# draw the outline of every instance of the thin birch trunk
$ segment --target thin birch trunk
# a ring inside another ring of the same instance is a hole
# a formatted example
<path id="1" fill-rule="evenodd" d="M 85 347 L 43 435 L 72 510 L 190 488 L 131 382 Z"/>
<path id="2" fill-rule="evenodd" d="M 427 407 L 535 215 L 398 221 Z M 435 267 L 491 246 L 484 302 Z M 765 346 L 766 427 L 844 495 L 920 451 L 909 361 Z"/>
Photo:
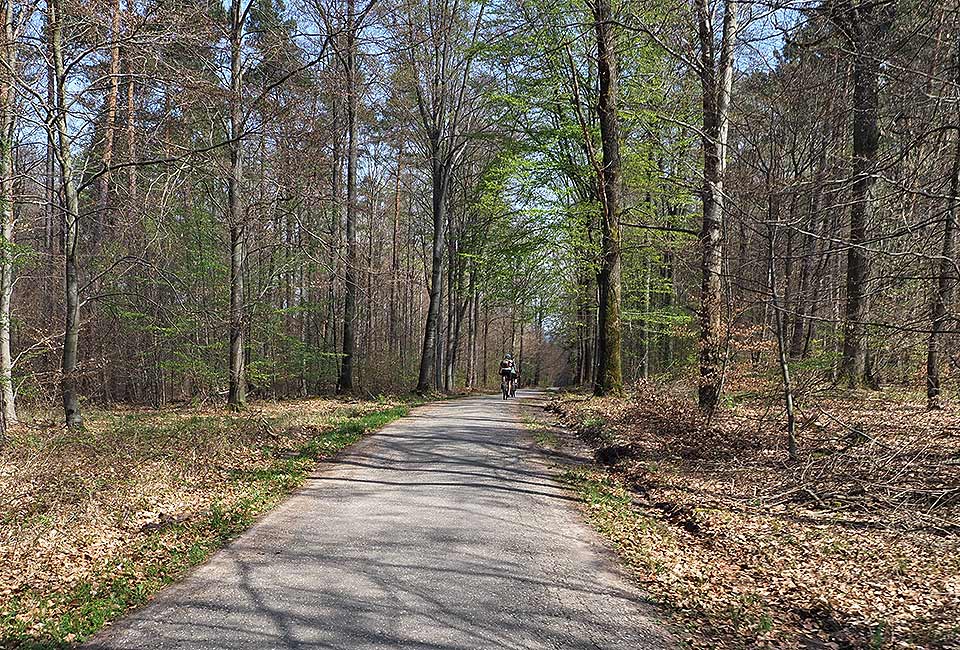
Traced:
<path id="1" fill-rule="evenodd" d="M 2 237 L 0 241 L 0 383 L 2 387 L 0 406 L 3 430 L 18 423 L 15 401 L 15 389 L 13 381 L 13 360 L 11 348 L 11 302 L 13 291 L 14 236 L 15 226 L 14 197 L 13 191 L 14 167 L 13 149 L 15 134 L 14 106 L 15 100 L 15 86 L 13 76 L 16 72 L 16 48 L 13 20 L 13 0 L 3 0 L 0 4 L 0 10 L 4 23 L 3 68 L 0 72 L 0 142 L 0 210 L 2 222 Z"/>

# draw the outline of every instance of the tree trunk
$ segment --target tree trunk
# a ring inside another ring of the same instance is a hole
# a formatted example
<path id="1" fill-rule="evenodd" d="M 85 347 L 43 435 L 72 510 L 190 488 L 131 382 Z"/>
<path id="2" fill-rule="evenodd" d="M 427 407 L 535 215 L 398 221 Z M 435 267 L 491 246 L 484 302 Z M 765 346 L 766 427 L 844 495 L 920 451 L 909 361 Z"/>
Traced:
<path id="1" fill-rule="evenodd" d="M 863 385 L 866 373 L 866 323 L 869 311 L 868 285 L 870 272 L 869 260 L 865 248 L 873 213 L 872 189 L 876 180 L 874 175 L 880 140 L 879 116 L 881 53 L 881 43 L 892 23 L 892 7 L 852 8 L 844 7 L 845 13 L 834 15 L 834 19 L 849 36 L 853 60 L 853 183 L 850 216 L 850 232 L 847 252 L 846 297 L 844 308 L 844 327 L 841 366 L 841 376 L 851 388 Z"/>
<path id="2" fill-rule="evenodd" d="M 442 378 L 443 390 L 448 393 L 453 390 L 453 383 L 454 345 L 457 305 L 460 292 L 460 281 L 462 270 L 456 261 L 457 234 L 451 222 L 451 216 L 448 210 L 448 234 L 446 239 L 448 259 L 448 286 L 446 294 L 446 325 L 445 329 L 446 335 L 441 346 L 443 350 Z"/>
<path id="3" fill-rule="evenodd" d="M 442 390 L 444 386 L 443 382 L 444 346 L 444 302 L 449 290 L 450 272 L 448 268 L 447 273 L 440 276 L 440 285 L 438 301 L 439 307 L 436 330 L 434 359 L 433 368 L 433 377 L 434 385 L 438 391 Z"/>
<path id="4" fill-rule="evenodd" d="M 112 16 L 111 29 L 111 37 L 113 41 L 110 52 L 109 85 L 106 101 L 106 108 L 103 151 L 101 160 L 103 169 L 98 181 L 98 212 L 96 221 L 103 226 L 107 218 L 109 185 L 111 174 L 109 168 L 112 163 L 115 135 L 115 127 L 118 99 L 120 55 L 120 0 L 112 0 L 111 12 Z"/>
<path id="5" fill-rule="evenodd" d="M 642 341 L 641 375 L 642 379 L 647 380 L 650 374 L 650 353 L 652 335 L 650 325 L 650 316 L 652 312 L 651 299 L 651 275 L 653 271 L 653 261 L 649 253 L 647 253 L 644 262 L 643 320 L 641 333 Z"/>
<path id="6" fill-rule="evenodd" d="M 597 373 L 594 389 L 595 395 L 619 394 L 622 390 L 621 335 L 621 260 L 620 209 L 621 175 L 619 122 L 617 112 L 618 70 L 613 18 L 609 0 L 596 0 L 593 10 L 598 49 L 598 61 L 599 93 L 598 110 L 603 158 L 600 182 L 602 197 L 601 242 L 601 261 L 597 276 L 599 295 L 598 320 Z"/>
<path id="7" fill-rule="evenodd" d="M 327 310 L 324 329 L 324 349 L 327 353 L 336 354 L 334 382 L 339 382 L 341 364 L 338 347 L 339 338 L 337 325 L 338 305 L 337 277 L 339 276 L 342 221 L 340 208 L 342 185 L 343 144 L 340 131 L 341 123 L 338 105 L 335 101 L 331 108 L 332 131 L 334 139 L 330 173 L 330 193 L 331 197 L 330 232 L 328 251 L 329 257 L 329 272 L 327 278 Z"/>
<path id="8" fill-rule="evenodd" d="M 584 356 L 583 370 L 584 374 L 582 384 L 593 386 L 596 375 L 595 353 L 596 349 L 597 314 L 596 302 L 597 290 L 592 278 L 587 278 L 586 293 L 588 302 L 585 311 L 586 318 L 585 323 Z"/>
<path id="9" fill-rule="evenodd" d="M 846 297 L 844 316 L 844 333 L 841 372 L 847 383 L 853 387 L 862 385 L 865 374 L 866 339 L 866 320 L 870 304 L 866 288 L 869 277 L 869 260 L 863 247 L 867 238 L 867 228 L 872 219 L 871 189 L 874 183 L 872 170 L 879 143 L 879 126 L 876 112 L 878 107 L 878 70 L 870 70 L 870 64 L 860 59 L 854 65 L 854 167 L 853 202 L 851 206 L 849 245 L 847 252 Z"/>
<path id="10" fill-rule="evenodd" d="M 245 311 L 244 300 L 245 232 L 245 217 L 242 202 L 243 155 L 242 94 L 242 74 L 241 61 L 243 26 L 240 0 L 231 0 L 230 68 L 231 91 L 230 100 L 230 164 L 228 186 L 228 216 L 230 240 L 230 312 L 229 335 L 229 386 L 228 405 L 236 410 L 245 407 L 247 394 L 244 346 Z"/>
<path id="11" fill-rule="evenodd" d="M 465 298 L 458 298 L 454 303 L 453 324 L 451 330 L 448 334 L 449 343 L 448 344 L 446 379 L 447 390 L 452 391 L 456 389 L 456 365 L 459 358 L 458 352 L 460 345 L 460 339 L 462 331 L 462 325 L 467 313 L 468 306 L 468 300 Z"/>
<path id="12" fill-rule="evenodd" d="M 480 293 L 475 287 L 472 293 L 472 315 L 471 319 L 472 327 L 472 334 L 470 344 L 470 388 L 476 388 L 479 382 L 479 378 L 478 367 L 480 363 L 479 356 L 478 344 L 480 324 Z"/>
<path id="13" fill-rule="evenodd" d="M 543 329 L 543 309 L 542 304 L 538 306 L 536 328 L 537 338 L 536 359 L 535 361 L 536 365 L 533 380 L 533 386 L 540 387 L 542 377 L 543 355 L 544 340 Z"/>
<path id="14" fill-rule="evenodd" d="M 399 325 L 400 312 L 399 305 L 398 283 L 400 282 L 399 235 L 399 217 L 401 198 L 401 178 L 402 150 L 398 150 L 397 157 L 397 166 L 395 182 L 391 254 L 390 297 L 389 316 L 390 353 L 394 356 L 394 362 L 398 364 L 398 370 L 402 368 L 401 355 L 402 346 Z M 402 372 L 397 376 L 402 378 Z"/>
<path id="15" fill-rule="evenodd" d="M 582 293 L 581 296 L 581 302 L 578 306 L 577 311 L 576 334 L 577 340 L 577 350 L 574 382 L 579 385 L 583 385 L 584 370 L 586 351 L 586 327 L 585 323 L 587 315 L 582 302 Z"/>
<path id="16" fill-rule="evenodd" d="M 490 322 L 489 307 L 485 302 L 483 311 L 484 315 L 483 320 L 483 340 L 481 366 L 481 385 L 485 388 L 488 384 L 489 379 L 488 372 L 488 351 L 489 329 Z"/>
<path id="17" fill-rule="evenodd" d="M 78 350 L 80 319 L 80 305 L 77 250 L 79 238 L 79 201 L 75 183 L 71 149 L 72 141 L 67 128 L 67 75 L 64 63 L 62 35 L 62 6 L 60 0 L 51 0 L 48 4 L 48 28 L 54 67 L 55 97 L 54 120 L 57 144 L 55 152 L 59 165 L 64 197 L 65 313 L 65 330 L 62 360 L 62 392 L 65 420 L 68 427 L 75 427 L 82 424 L 78 392 Z"/>
<path id="18" fill-rule="evenodd" d="M 958 191 L 960 187 L 960 133 L 958 133 L 950 181 L 950 196 L 948 201 L 937 281 L 931 311 L 931 328 L 928 344 L 926 365 L 927 403 L 928 409 L 936 409 L 940 407 L 941 384 L 939 375 L 941 339 L 943 330 L 948 321 L 948 307 L 952 301 L 954 286 L 958 280 L 954 255 L 954 243 L 956 234 Z"/>
<path id="19" fill-rule="evenodd" d="M 806 226 L 808 230 L 803 239 L 801 269 L 797 294 L 795 314 L 789 348 L 789 358 L 799 358 L 803 354 L 805 333 L 808 329 L 808 306 L 813 302 L 813 294 L 812 290 L 814 265 L 816 250 L 815 231 L 819 209 L 821 189 L 814 189 L 814 195 L 811 201 L 809 221 Z"/>
<path id="20" fill-rule="evenodd" d="M 704 176 L 702 193 L 703 217 L 700 234 L 702 283 L 701 288 L 699 355 L 700 376 L 698 398 L 700 408 L 709 413 L 716 411 L 722 387 L 725 350 L 725 335 L 722 310 L 723 306 L 722 287 L 723 254 L 724 182 L 728 133 L 728 113 L 733 81 L 733 51 L 737 25 L 737 0 L 727 0 L 725 5 L 720 57 L 715 57 L 714 32 L 708 0 L 697 0 L 697 8 L 702 67 L 701 80 L 703 93 L 704 147 Z"/>
<path id="21" fill-rule="evenodd" d="M 518 353 L 516 362 L 517 366 L 517 373 L 518 377 L 525 369 L 524 360 L 524 344 L 525 324 L 525 320 L 523 317 L 520 322 L 519 333 Z M 519 380 L 516 384 L 519 385 Z"/>
<path id="22" fill-rule="evenodd" d="M 425 326 L 424 339 L 418 377 L 417 392 L 423 394 L 431 391 L 431 379 L 436 359 L 436 344 L 439 332 L 441 298 L 440 294 L 444 247 L 444 216 L 446 185 L 445 164 L 438 156 L 439 142 L 434 142 L 434 152 L 431 171 L 432 181 L 432 215 L 433 221 L 431 270 L 429 290 L 429 304 Z"/>
<path id="23" fill-rule="evenodd" d="M 133 68 L 132 55 L 128 52 L 126 58 L 126 64 L 128 75 L 126 81 L 126 129 L 127 163 L 133 163 L 136 157 L 136 128 L 135 124 L 136 108 L 136 83 Z M 127 191 L 128 209 L 132 212 L 136 204 L 137 194 L 137 168 L 135 164 L 130 164 L 127 170 Z M 129 0 L 128 7 L 129 7 L 133 0 Z"/>
<path id="24" fill-rule="evenodd" d="M 353 369 L 355 349 L 355 328 L 357 297 L 357 266 L 356 213 L 357 135 L 357 126 L 356 33 L 354 0 L 347 0 L 347 22 L 345 67 L 347 87 L 347 133 L 348 141 L 347 164 L 347 189 L 345 233 L 347 249 L 344 302 L 342 362 L 338 385 L 338 392 L 351 392 L 354 387 Z"/>
<path id="25" fill-rule="evenodd" d="M 46 224 L 45 231 L 45 237 L 46 249 L 49 253 L 51 277 L 54 273 L 55 250 L 60 244 L 57 223 L 60 219 L 60 209 L 57 188 L 57 166 L 55 129 L 51 126 L 47 126 L 47 145 L 45 154 L 45 202 L 44 211 Z M 53 66 L 48 66 L 46 77 L 46 102 L 48 107 L 53 107 L 56 102 L 56 91 Z M 46 27 L 48 45 L 47 50 L 52 50 L 52 39 L 49 33 L 52 25 L 48 19 Z M 49 312 L 53 312 L 55 308 L 55 297 L 50 295 Z"/>
<path id="26" fill-rule="evenodd" d="M 0 210 L 2 221 L 2 235 L 0 239 L 0 382 L 2 386 L 0 393 L 0 412 L 3 430 L 17 423 L 13 377 L 13 361 L 11 347 L 11 303 L 13 288 L 14 235 L 15 223 L 13 184 L 13 149 L 15 133 L 15 123 L 14 118 L 16 55 L 13 24 L 13 0 L 1 0 L 0 7 L 4 23 L 3 69 L 0 73 L 0 159 Z"/>
<path id="27" fill-rule="evenodd" d="M 466 304 L 467 332 L 465 346 L 466 359 L 465 374 L 465 389 L 470 390 L 474 389 L 475 379 L 474 375 L 475 359 L 475 315 L 476 293 L 475 287 L 476 273 L 475 268 L 471 273 Z"/>
<path id="28" fill-rule="evenodd" d="M 777 342 L 778 358 L 778 363 L 781 374 L 784 401 L 787 418 L 787 443 L 789 460 L 797 461 L 797 447 L 793 391 L 786 351 L 786 344 L 785 325 L 781 306 L 778 300 L 775 271 L 775 259 L 774 255 L 776 231 L 775 227 L 771 221 L 768 225 L 768 287 L 773 315 L 774 334 Z"/>

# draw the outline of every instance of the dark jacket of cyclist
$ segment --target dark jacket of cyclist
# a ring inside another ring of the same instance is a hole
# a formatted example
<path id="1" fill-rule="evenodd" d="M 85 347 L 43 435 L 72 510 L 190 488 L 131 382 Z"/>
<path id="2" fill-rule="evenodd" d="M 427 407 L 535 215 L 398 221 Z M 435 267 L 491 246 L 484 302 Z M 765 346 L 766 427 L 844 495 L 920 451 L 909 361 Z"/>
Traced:
<path id="1" fill-rule="evenodd" d="M 514 360 L 510 354 L 508 354 L 501 360 L 500 365 L 499 374 L 511 380 L 517 374 Z"/>

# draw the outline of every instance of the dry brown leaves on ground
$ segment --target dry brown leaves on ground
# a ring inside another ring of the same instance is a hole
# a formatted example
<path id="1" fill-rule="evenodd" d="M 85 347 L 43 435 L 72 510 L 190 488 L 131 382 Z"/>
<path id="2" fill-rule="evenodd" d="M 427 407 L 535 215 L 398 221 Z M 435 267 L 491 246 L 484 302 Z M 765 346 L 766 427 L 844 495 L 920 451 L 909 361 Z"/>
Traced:
<path id="1" fill-rule="evenodd" d="M 955 407 L 932 412 L 893 393 L 857 393 L 818 400 L 801 411 L 800 461 L 787 463 L 782 417 L 761 398 L 746 399 L 707 424 L 690 400 L 674 387 L 642 383 L 628 399 L 568 397 L 553 402 L 563 421 L 594 443 L 598 460 L 612 467 L 612 482 L 602 489 L 621 496 L 639 519 L 612 515 L 598 496 L 591 507 L 607 509 L 607 530 L 656 595 L 714 629 L 710 642 L 783 647 L 907 647 L 960 648 L 960 411 Z"/>

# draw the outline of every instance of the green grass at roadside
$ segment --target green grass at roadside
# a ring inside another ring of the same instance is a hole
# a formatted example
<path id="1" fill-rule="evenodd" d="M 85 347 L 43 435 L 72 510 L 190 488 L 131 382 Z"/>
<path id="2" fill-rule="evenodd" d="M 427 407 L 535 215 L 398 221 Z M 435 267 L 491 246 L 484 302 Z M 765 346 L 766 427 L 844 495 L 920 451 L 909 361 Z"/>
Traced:
<path id="1" fill-rule="evenodd" d="M 677 548 L 678 541 L 673 530 L 658 518 L 647 516 L 632 506 L 631 493 L 623 483 L 603 470 L 586 467 L 565 469 L 558 478 L 576 494 L 584 505 L 589 522 L 615 549 L 632 568 L 654 576 L 663 572 L 664 564 L 659 558 Z"/>
<path id="2" fill-rule="evenodd" d="M 536 444 L 542 447 L 550 449 L 557 449 L 560 445 L 560 440 L 557 435 L 546 426 L 539 419 L 528 417 L 524 417 L 522 421 L 525 426 L 531 433 Z"/>

